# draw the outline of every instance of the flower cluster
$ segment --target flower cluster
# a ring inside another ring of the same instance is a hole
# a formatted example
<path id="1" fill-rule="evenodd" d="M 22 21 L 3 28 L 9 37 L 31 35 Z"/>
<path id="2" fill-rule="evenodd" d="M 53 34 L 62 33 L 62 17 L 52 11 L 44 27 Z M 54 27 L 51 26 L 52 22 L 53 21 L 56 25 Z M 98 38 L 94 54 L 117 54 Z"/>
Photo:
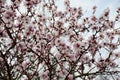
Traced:
<path id="1" fill-rule="evenodd" d="M 22 80 L 20 79 L 27 80 L 77 80 L 77 78 L 84 80 L 91 80 L 96 79 L 100 75 L 111 75 L 117 80 L 120 75 L 119 67 L 120 67 L 119 60 L 120 62 L 120 27 L 115 25 L 120 23 L 120 8 L 117 9 L 115 19 L 111 20 L 110 18 L 110 9 L 108 8 L 103 12 L 102 16 L 98 17 L 95 14 L 97 8 L 95 5 L 93 8 L 93 14 L 87 17 L 84 14 L 81 7 L 75 8 L 77 7 L 71 7 L 70 0 L 64 0 L 64 4 L 65 10 L 61 11 L 58 10 L 58 5 L 56 4 L 57 0 L 11 0 L 11 4 L 4 3 L 4 0 L 0 0 L 0 79 L 5 80 Z M 25 8 L 22 11 L 21 8 Z"/>

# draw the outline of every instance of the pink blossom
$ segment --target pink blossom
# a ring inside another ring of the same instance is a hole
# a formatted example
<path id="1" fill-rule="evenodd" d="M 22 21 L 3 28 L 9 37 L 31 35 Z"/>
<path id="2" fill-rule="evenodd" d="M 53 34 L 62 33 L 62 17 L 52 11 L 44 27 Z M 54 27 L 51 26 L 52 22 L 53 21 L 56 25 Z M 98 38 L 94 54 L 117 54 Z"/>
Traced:
<path id="1" fill-rule="evenodd" d="M 23 69 L 26 69 L 30 63 L 29 61 L 23 61 L 22 64 Z"/>
<path id="2" fill-rule="evenodd" d="M 48 80 L 48 72 L 44 72 L 40 73 L 40 76 L 42 80 Z"/>
<path id="3" fill-rule="evenodd" d="M 56 57 L 59 61 L 60 58 L 61 60 L 62 54 L 58 53 L 57 52 Z"/>
<path id="4" fill-rule="evenodd" d="M 4 58 L 0 57 L 0 61 L 3 61 L 3 59 Z"/>
<path id="5" fill-rule="evenodd" d="M 75 60 L 76 62 L 76 59 L 75 54 L 70 54 L 66 55 L 68 56 L 70 60 L 74 62 Z"/>
<path id="6" fill-rule="evenodd" d="M 73 80 L 73 75 L 71 73 L 68 77 L 68 80 Z"/>
<path id="7" fill-rule="evenodd" d="M 57 1 L 62 3 L 61 0 L 7 0 L 12 2 L 9 4 L 5 3 L 6 0 L 0 0 L 0 57 L 0 77 L 8 80 L 12 77 L 19 80 L 23 79 L 24 80 L 32 79 L 49 80 L 60 80 L 58 79 L 65 80 L 75 80 L 78 78 L 82 80 L 93 80 L 101 74 L 107 75 L 112 74 L 107 77 L 112 76 L 115 80 L 117 79 L 116 74 L 119 76 L 119 68 L 120 64 L 118 63 L 120 56 L 119 49 L 120 51 L 120 30 L 119 26 L 120 14 L 120 8 L 117 9 L 113 19 L 111 19 L 110 10 L 108 7 L 104 12 L 102 16 L 97 15 L 95 14 L 97 6 L 93 6 L 92 10 L 92 14 L 88 15 L 83 15 L 85 14 L 81 7 L 72 6 L 71 4 L 72 0 L 64 0 L 63 5 L 64 10 L 59 10 L 59 4 Z"/>
<path id="8" fill-rule="evenodd" d="M 73 47 L 74 45 L 74 49 L 79 49 L 81 45 L 79 44 L 81 43 L 74 43 Z"/>

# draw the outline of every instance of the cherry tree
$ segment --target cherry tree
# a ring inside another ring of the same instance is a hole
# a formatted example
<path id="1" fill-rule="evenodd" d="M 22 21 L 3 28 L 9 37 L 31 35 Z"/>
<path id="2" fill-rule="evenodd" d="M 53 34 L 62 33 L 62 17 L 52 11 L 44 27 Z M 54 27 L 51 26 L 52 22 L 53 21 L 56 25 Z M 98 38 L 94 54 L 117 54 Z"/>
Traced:
<path id="1" fill-rule="evenodd" d="M 57 0 L 10 0 L 10 4 L 6 4 L 4 0 L 0 0 L 0 80 L 94 80 L 101 76 L 104 78 L 109 79 L 108 76 L 113 80 L 120 80 L 120 63 L 119 65 L 120 59 L 120 26 L 116 26 L 116 24 L 120 23 L 120 8 L 116 8 L 116 15 L 112 21 L 110 18 L 110 9 L 108 8 L 104 10 L 103 14 L 98 17 L 95 14 L 97 8 L 98 7 L 94 6 L 91 12 L 93 14 L 88 17 L 85 16 L 81 7 L 75 8 L 77 7 L 71 7 L 69 0 L 64 0 L 64 6 L 65 10 L 61 11 L 58 10 L 58 6 L 56 4 Z"/>

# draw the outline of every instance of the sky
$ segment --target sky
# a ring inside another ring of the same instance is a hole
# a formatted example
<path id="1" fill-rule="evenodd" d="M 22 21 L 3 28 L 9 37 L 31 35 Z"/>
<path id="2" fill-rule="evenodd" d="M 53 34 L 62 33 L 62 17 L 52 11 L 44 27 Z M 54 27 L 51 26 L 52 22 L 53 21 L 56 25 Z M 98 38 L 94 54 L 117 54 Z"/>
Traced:
<path id="1" fill-rule="evenodd" d="M 97 6 L 99 10 L 101 10 L 107 7 L 110 7 L 112 10 L 119 6 L 120 6 L 120 0 L 70 0 L 74 7 L 75 6 L 80 6 L 80 4 L 83 8 L 87 9 L 85 8 L 92 8 L 92 6 L 96 5 Z"/>
<path id="2" fill-rule="evenodd" d="M 84 11 L 86 16 L 90 15 L 90 13 L 92 9 L 93 6 L 97 6 L 97 8 L 96 15 L 99 16 L 101 15 L 104 10 L 105 9 L 109 7 L 111 11 L 110 10 L 111 14 L 110 12 L 111 18 L 110 16 L 111 20 L 116 14 L 115 12 L 116 8 L 120 7 L 120 0 L 69 0 L 72 7 L 82 7 L 83 11 Z M 64 8 L 64 1 L 66 0 L 55 0 L 57 5 L 58 5 L 58 10 L 64 10 L 65 6 Z M 10 0 L 6 0 L 6 1 L 9 5 L 10 1 Z"/>
<path id="3" fill-rule="evenodd" d="M 109 8 L 110 8 L 111 11 L 110 12 L 111 18 L 110 16 L 111 20 L 115 15 L 116 14 L 115 11 L 119 6 L 120 8 L 120 0 L 70 0 L 71 6 L 74 7 L 80 7 L 81 6 L 83 10 L 84 11 L 86 16 L 90 14 L 91 11 L 93 6 L 97 6 L 97 10 L 96 15 L 99 16 L 101 15 L 104 10 L 104 9 Z M 57 5 L 59 5 L 58 9 L 61 10 L 65 9 L 64 8 L 64 6 L 63 8 L 64 4 L 60 2 L 62 2 L 65 0 L 57 0 Z"/>

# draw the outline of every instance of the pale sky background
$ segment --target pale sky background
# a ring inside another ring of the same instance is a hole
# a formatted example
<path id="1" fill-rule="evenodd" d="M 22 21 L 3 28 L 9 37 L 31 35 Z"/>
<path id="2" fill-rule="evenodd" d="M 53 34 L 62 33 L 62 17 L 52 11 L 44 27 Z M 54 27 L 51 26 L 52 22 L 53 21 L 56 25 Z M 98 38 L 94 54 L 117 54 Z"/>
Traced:
<path id="1" fill-rule="evenodd" d="M 113 17 L 116 13 L 115 14 L 116 8 L 120 7 L 120 0 L 69 0 L 72 7 L 80 7 L 80 5 L 85 13 L 84 15 L 87 16 L 92 15 L 90 14 L 92 10 L 92 7 L 96 5 L 97 6 L 97 10 L 96 15 L 99 16 L 101 15 L 104 10 L 105 9 L 109 7 L 111 11 L 109 12 L 111 12 L 110 15 L 113 15 L 109 17 L 112 19 L 113 19 Z M 55 0 L 57 5 L 58 5 L 58 10 L 64 10 L 65 6 L 64 8 L 64 1 L 66 0 Z M 9 5 L 10 1 L 10 0 L 6 0 L 6 1 Z"/>
<path id="2" fill-rule="evenodd" d="M 120 0 L 70 0 L 71 6 L 76 7 L 77 7 L 81 6 L 83 10 L 84 11 L 86 16 L 90 15 L 90 13 L 92 9 L 92 7 L 96 5 L 97 7 L 97 11 L 96 15 L 99 16 L 101 15 L 104 10 L 105 9 L 109 7 L 111 11 L 110 10 L 111 13 L 109 14 L 113 16 L 109 17 L 112 19 L 113 17 L 116 13 L 115 14 L 116 8 L 120 7 Z M 57 0 L 57 5 L 59 5 L 58 9 L 60 10 L 64 10 L 64 6 L 63 8 L 64 4 L 60 2 L 62 2 L 65 0 Z"/>

